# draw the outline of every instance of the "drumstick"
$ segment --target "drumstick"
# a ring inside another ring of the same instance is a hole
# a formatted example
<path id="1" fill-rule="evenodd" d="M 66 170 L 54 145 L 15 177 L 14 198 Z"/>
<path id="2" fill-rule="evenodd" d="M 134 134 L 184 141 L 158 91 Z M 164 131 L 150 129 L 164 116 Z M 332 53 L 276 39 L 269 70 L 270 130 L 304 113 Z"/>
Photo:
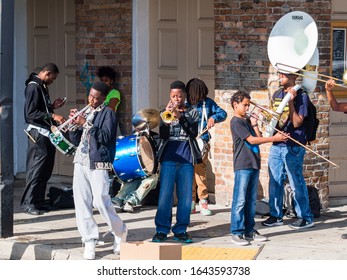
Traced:
<path id="1" fill-rule="evenodd" d="M 36 144 L 36 142 L 34 138 L 24 129 L 24 131 L 31 140 Z"/>
<path id="2" fill-rule="evenodd" d="M 197 135 L 196 139 L 199 139 L 204 133 L 210 129 L 211 128 L 206 127 L 201 133 Z"/>

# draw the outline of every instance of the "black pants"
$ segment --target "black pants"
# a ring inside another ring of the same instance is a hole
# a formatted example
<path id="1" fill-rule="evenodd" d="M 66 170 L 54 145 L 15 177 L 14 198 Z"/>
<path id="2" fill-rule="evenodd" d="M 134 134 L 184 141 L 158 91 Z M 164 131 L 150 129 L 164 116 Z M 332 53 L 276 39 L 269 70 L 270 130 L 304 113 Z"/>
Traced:
<path id="1" fill-rule="evenodd" d="M 24 210 L 28 209 L 33 207 L 38 208 L 44 203 L 46 191 L 47 183 L 51 176 L 53 170 L 56 150 L 54 145 L 50 142 L 49 138 L 42 135 L 35 129 L 33 129 L 28 132 L 36 142 L 35 144 L 28 136 L 28 146 L 26 164 L 26 187 L 23 194 L 21 201 L 21 205 Z"/>

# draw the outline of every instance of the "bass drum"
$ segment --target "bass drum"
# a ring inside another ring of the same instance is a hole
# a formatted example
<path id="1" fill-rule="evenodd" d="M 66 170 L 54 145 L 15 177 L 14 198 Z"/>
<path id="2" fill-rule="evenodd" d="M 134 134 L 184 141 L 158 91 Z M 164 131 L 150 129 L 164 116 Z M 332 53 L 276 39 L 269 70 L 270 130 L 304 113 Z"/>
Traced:
<path id="1" fill-rule="evenodd" d="M 116 175 L 121 181 L 125 182 L 129 182 L 135 179 L 140 178 L 144 178 L 148 177 L 157 172 L 158 164 L 156 158 L 155 146 L 152 137 L 145 132 L 140 132 L 126 137 L 122 136 L 118 137 L 116 141 L 116 152 L 113 164 L 113 168 Z"/>

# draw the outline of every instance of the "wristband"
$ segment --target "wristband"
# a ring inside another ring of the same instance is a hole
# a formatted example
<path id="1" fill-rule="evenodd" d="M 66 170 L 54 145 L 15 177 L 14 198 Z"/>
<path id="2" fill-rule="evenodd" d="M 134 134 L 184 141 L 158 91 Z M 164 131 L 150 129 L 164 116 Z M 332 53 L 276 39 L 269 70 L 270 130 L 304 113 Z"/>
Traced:
<path id="1" fill-rule="evenodd" d="M 252 125 L 252 127 L 258 127 L 258 124 L 254 124 L 256 125 Z"/>

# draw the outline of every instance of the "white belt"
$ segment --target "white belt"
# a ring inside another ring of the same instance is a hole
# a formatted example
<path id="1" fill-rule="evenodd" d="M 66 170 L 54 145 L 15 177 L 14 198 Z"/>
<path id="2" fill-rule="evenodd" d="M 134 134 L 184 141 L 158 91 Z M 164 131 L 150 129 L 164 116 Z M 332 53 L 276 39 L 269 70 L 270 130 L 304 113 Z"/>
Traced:
<path id="1" fill-rule="evenodd" d="M 51 132 L 47 129 L 43 128 L 30 124 L 29 124 L 26 130 L 28 132 L 32 129 L 37 129 L 40 134 L 44 136 L 49 137 L 49 136 Z"/>

